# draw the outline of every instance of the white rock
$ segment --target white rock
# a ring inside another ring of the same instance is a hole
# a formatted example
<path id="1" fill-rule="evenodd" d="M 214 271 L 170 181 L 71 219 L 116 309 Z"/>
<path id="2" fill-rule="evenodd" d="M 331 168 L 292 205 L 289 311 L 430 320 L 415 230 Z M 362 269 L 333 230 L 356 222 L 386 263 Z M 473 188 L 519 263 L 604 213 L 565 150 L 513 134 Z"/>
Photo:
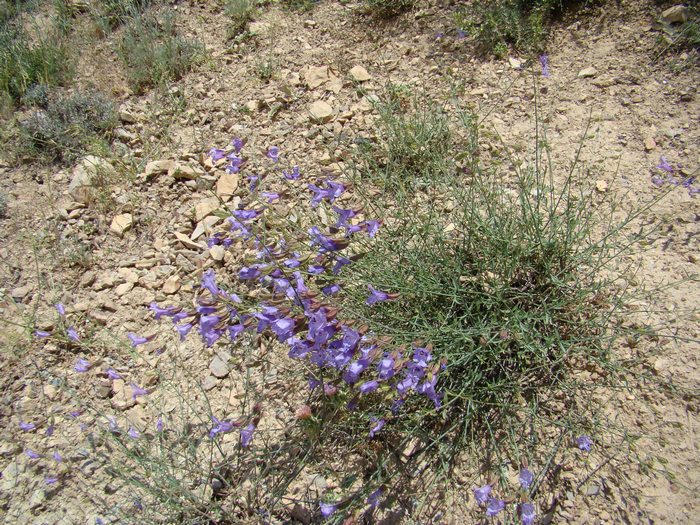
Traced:
<path id="1" fill-rule="evenodd" d="M 596 68 L 592 66 L 590 66 L 579 71 L 578 76 L 580 78 L 587 78 L 596 76 L 598 72 Z"/>
<path id="2" fill-rule="evenodd" d="M 121 237 L 129 230 L 130 230 L 133 224 L 133 218 L 131 214 L 127 213 L 115 216 L 112 221 L 110 226 L 110 230 Z"/>
<path id="3" fill-rule="evenodd" d="M 74 169 L 69 188 L 70 195 L 78 202 L 86 204 L 92 201 L 96 194 L 94 184 L 96 176 L 116 176 L 116 170 L 107 160 L 90 155 L 85 157 Z"/>
<path id="4" fill-rule="evenodd" d="M 144 175 L 147 180 L 159 175 L 168 173 L 175 168 L 175 162 L 172 160 L 157 160 L 148 163 L 145 168 Z"/>
<path id="5" fill-rule="evenodd" d="M 683 23 L 687 22 L 689 17 L 688 12 L 688 7 L 681 5 L 678 5 L 671 7 L 662 12 L 661 17 L 662 20 L 669 23 Z"/>
<path id="6" fill-rule="evenodd" d="M 238 174 L 234 173 L 224 173 L 219 178 L 216 185 L 216 195 L 227 202 L 234 194 L 238 186 L 239 182 Z"/>
<path id="7" fill-rule="evenodd" d="M 333 109 L 329 104 L 322 100 L 317 100 L 311 104 L 309 108 L 309 112 L 312 118 L 320 122 L 327 122 L 332 119 L 333 113 Z"/>
<path id="8" fill-rule="evenodd" d="M 220 245 L 215 245 L 210 248 L 209 252 L 212 258 L 213 259 L 217 261 L 222 261 L 224 258 L 226 251 L 224 247 Z"/>
<path id="9" fill-rule="evenodd" d="M 222 360 L 218 355 L 213 358 L 209 367 L 210 372 L 217 378 L 223 378 L 227 376 L 230 371 L 228 366 L 224 360 Z"/>
<path id="10" fill-rule="evenodd" d="M 168 278 L 165 282 L 162 288 L 163 293 L 170 295 L 175 294 L 179 290 L 181 285 L 180 278 L 177 274 Z"/>
<path id="11" fill-rule="evenodd" d="M 198 202 L 195 206 L 195 218 L 196 222 L 199 222 L 210 215 L 219 208 L 220 202 L 218 198 L 214 197 L 210 197 Z"/>
<path id="12" fill-rule="evenodd" d="M 326 82 L 330 79 L 328 66 L 309 66 L 304 73 L 304 79 L 306 83 L 310 89 L 314 89 L 320 86 Z"/>
<path id="13" fill-rule="evenodd" d="M 349 72 L 352 79 L 357 82 L 365 82 L 370 80 L 371 76 L 364 67 L 360 65 L 357 65 L 351 68 Z"/>

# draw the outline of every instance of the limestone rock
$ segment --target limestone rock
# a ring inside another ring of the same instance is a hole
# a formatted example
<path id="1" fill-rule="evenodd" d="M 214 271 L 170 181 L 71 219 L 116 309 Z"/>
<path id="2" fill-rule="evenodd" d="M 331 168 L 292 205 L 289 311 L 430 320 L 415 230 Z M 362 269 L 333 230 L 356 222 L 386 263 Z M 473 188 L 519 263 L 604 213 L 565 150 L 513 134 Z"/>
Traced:
<path id="1" fill-rule="evenodd" d="M 234 173 L 224 173 L 219 178 L 216 185 L 216 195 L 227 202 L 234 194 L 238 186 L 239 182 L 238 174 Z"/>
<path id="2" fill-rule="evenodd" d="M 111 231 L 121 237 L 129 230 L 130 230 L 133 224 L 133 218 L 131 214 L 125 213 L 126 214 L 121 214 L 114 217 L 111 223 L 110 228 Z"/>
<path id="3" fill-rule="evenodd" d="M 147 163 L 143 176 L 148 180 L 153 178 L 158 175 L 169 173 L 175 166 L 175 162 L 172 160 L 158 160 Z"/>
<path id="4" fill-rule="evenodd" d="M 195 205 L 195 218 L 196 222 L 199 222 L 210 215 L 219 208 L 220 203 L 217 197 L 211 197 L 202 200 Z"/>
<path id="5" fill-rule="evenodd" d="M 175 294 L 179 290 L 181 285 L 179 276 L 175 275 L 168 278 L 165 282 L 162 289 L 163 293 L 170 295 Z"/>
<path id="6" fill-rule="evenodd" d="M 190 164 L 173 164 L 172 168 L 168 170 L 168 175 L 171 176 L 177 180 L 196 180 L 200 176 L 204 174 L 203 170 Z"/>
<path id="7" fill-rule="evenodd" d="M 185 246 L 194 249 L 198 250 L 203 249 L 205 247 L 195 242 L 185 235 L 179 232 L 174 232 L 175 237 Z"/>
<path id="8" fill-rule="evenodd" d="M 583 69 L 579 71 L 578 76 L 580 78 L 588 78 L 596 76 L 598 72 L 596 68 L 592 66 Z"/>
<path id="9" fill-rule="evenodd" d="M 209 250 L 210 255 L 214 260 L 218 261 L 222 261 L 224 258 L 226 251 L 224 247 L 220 245 L 213 245 Z"/>
<path id="10" fill-rule="evenodd" d="M 310 89 L 314 89 L 320 86 L 329 80 L 330 78 L 329 70 L 327 66 L 310 66 L 304 73 L 304 79 L 306 83 Z"/>
<path id="11" fill-rule="evenodd" d="M 351 68 L 349 72 L 352 79 L 357 82 L 365 82 L 370 80 L 371 76 L 363 66 L 357 65 Z"/>
<path id="12" fill-rule="evenodd" d="M 224 360 L 220 356 L 216 355 L 211 362 L 209 368 L 210 372 L 217 378 L 223 378 L 227 376 L 230 371 L 228 366 Z"/>
<path id="13" fill-rule="evenodd" d="M 683 23 L 687 22 L 689 17 L 688 12 L 688 7 L 681 5 L 678 5 L 671 7 L 662 12 L 661 17 L 662 20 L 669 23 Z"/>
<path id="14" fill-rule="evenodd" d="M 69 188 L 69 192 L 73 199 L 81 203 L 86 204 L 92 201 L 97 193 L 94 187 L 95 180 L 99 176 L 112 176 L 116 175 L 116 170 L 107 160 L 90 155 L 84 158 L 74 169 Z"/>
<path id="15" fill-rule="evenodd" d="M 318 100 L 313 102 L 309 108 L 309 113 L 313 119 L 323 123 L 327 122 L 332 119 L 333 113 L 333 109 L 329 104 L 322 100 Z"/>

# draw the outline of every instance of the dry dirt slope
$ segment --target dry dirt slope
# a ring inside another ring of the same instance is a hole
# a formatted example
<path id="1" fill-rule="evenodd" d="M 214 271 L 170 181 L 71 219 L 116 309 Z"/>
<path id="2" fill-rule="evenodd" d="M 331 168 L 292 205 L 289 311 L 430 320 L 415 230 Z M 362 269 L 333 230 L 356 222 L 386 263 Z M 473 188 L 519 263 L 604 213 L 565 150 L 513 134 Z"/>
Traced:
<path id="1" fill-rule="evenodd" d="M 125 130 L 135 137 L 116 149 L 146 161 L 168 159 L 205 173 L 196 160 L 209 147 L 226 143 L 232 135 L 247 136 L 250 148 L 261 151 L 274 144 L 311 176 L 339 168 L 352 138 L 372 134 L 376 115 L 366 96 L 381 93 L 388 82 L 405 83 L 427 96 L 446 101 L 454 84 L 462 86 L 460 100 L 484 116 L 484 129 L 494 128 L 515 151 L 528 147 L 534 126 L 532 74 L 513 68 L 510 62 L 475 59 L 468 45 L 453 38 L 449 6 L 422 3 L 418 12 L 378 26 L 354 15 L 353 5 L 324 2 L 303 14 L 272 8 L 263 10 L 256 20 L 258 37 L 240 52 L 230 51 L 224 40 L 225 22 L 208 1 L 176 3 L 180 26 L 207 45 L 211 58 L 176 86 L 171 94 L 183 97 L 187 109 L 169 118 L 153 95 L 130 96 L 115 61 L 109 41 L 86 49 L 78 84 L 92 83 L 121 97 Z M 176 182 L 165 175 L 125 180 L 114 185 L 109 209 L 75 207 L 68 189 L 73 169 L 34 164 L 3 168 L 2 189 L 10 195 L 9 217 L 2 220 L 2 318 L 23 324 L 36 315 L 41 326 L 52 323 L 51 302 L 61 299 L 70 309 L 118 334 L 148 331 L 146 307 L 153 300 L 191 299 L 199 268 L 221 264 L 207 251 L 178 240 L 175 233 L 191 236 L 199 221 L 189 218 L 198 203 L 203 211 L 218 172 L 208 172 L 199 182 Z M 554 523 L 696 523 L 700 465 L 696 435 L 698 427 L 698 286 L 693 280 L 665 289 L 663 285 L 698 272 L 699 200 L 680 187 L 644 217 L 649 221 L 664 224 L 639 261 L 641 270 L 629 283 L 640 288 L 640 318 L 680 337 L 645 341 L 634 349 L 648 373 L 668 386 L 640 379 L 632 392 L 610 393 L 608 408 L 611 417 L 643 436 L 635 449 L 651 470 L 645 474 L 609 449 L 591 457 L 591 491 L 571 491 L 583 477 L 578 471 L 550 501 L 557 502 L 548 518 Z M 551 78 L 539 78 L 541 108 L 554 160 L 565 165 L 571 161 L 590 118 L 582 159 L 590 176 L 608 192 L 620 192 L 629 208 L 655 194 L 650 174 L 662 155 L 694 174 L 700 160 L 698 70 L 673 71 L 665 59 L 654 61 L 656 33 L 651 25 L 660 8 L 651 1 L 608 2 L 589 19 L 560 26 L 554 32 L 549 54 Z M 86 469 L 77 454 L 71 455 L 65 475 L 56 487 L 45 487 L 42 473 L 24 453 L 25 448 L 48 450 L 84 442 L 84 434 L 77 425 L 50 438 L 41 432 L 19 435 L 18 422 L 65 411 L 70 400 L 46 387 L 38 370 L 45 364 L 69 371 L 73 361 L 46 351 L 25 353 L 26 343 L 16 337 L 17 325 L 6 324 L 2 334 L 8 351 L 3 353 L 2 510 L 7 523 L 92 523 L 99 512 L 78 485 Z M 227 383 L 211 370 L 213 356 L 198 348 L 189 366 L 217 405 L 225 406 L 230 396 Z M 439 522 L 468 523 L 475 521 L 473 501 L 454 499 Z M 67 267 L 61 254 L 74 248 L 77 239 L 91 251 L 89 267 Z M 109 231 L 114 216 L 131 214 L 134 226 L 121 237 Z M 325 125 L 309 119 L 309 108 L 322 99 L 332 110 Z M 357 88 L 349 72 L 358 64 L 372 76 Z M 486 152 L 499 148 L 494 134 L 485 133 L 482 146 Z M 268 83 L 258 78 L 266 62 L 276 71 Z M 168 124 L 166 137 L 151 139 L 151 131 Z M 159 157 L 142 157 L 153 143 L 159 145 Z M 145 418 L 138 405 L 125 413 Z M 582 78 L 578 72 L 592 67 L 596 72 Z M 641 294 L 642 285 L 659 292 Z M 87 389 L 84 397 L 101 394 Z"/>

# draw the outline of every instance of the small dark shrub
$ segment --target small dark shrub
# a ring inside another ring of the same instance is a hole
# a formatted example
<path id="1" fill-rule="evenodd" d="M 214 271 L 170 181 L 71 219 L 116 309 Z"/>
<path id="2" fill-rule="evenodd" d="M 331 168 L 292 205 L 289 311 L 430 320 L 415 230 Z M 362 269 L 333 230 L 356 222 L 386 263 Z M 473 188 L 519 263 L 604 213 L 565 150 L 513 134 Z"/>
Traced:
<path id="1" fill-rule="evenodd" d="M 22 102 L 25 106 L 32 107 L 36 107 L 46 109 L 49 102 L 49 87 L 43 84 L 36 84 L 29 87 L 22 98 Z"/>
<path id="2" fill-rule="evenodd" d="M 32 146 L 37 152 L 42 153 L 53 159 L 71 160 L 78 157 L 90 148 L 90 146 L 104 139 L 117 123 L 113 102 L 98 93 L 76 93 L 66 97 L 61 97 L 49 103 L 46 109 L 35 113 L 21 125 L 30 140 Z"/>
<path id="3" fill-rule="evenodd" d="M 99 3 L 99 7 L 94 15 L 97 24 L 101 31 L 106 34 L 121 25 L 125 24 L 144 11 L 147 7 L 153 3 L 153 0 L 106 0 Z"/>
<path id="4" fill-rule="evenodd" d="M 378 18 L 389 18 L 400 14 L 413 8 L 415 4 L 415 0 L 364 0 L 364 8 L 367 13 Z"/>
<path id="5" fill-rule="evenodd" d="M 255 9 L 255 5 L 253 0 L 226 0 L 224 9 L 224 13 L 227 19 L 227 34 L 229 38 L 233 38 L 246 31 L 249 23 L 254 15 Z"/>

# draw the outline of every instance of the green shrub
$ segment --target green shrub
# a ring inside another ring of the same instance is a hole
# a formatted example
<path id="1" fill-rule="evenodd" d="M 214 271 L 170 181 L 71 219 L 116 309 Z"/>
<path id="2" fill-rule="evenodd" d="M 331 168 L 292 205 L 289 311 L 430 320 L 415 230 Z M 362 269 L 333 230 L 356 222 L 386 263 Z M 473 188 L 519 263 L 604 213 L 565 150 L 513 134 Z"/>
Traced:
<path id="1" fill-rule="evenodd" d="M 229 38 L 233 38 L 241 34 L 246 31 L 249 23 L 253 18 L 255 11 L 255 4 L 253 0 L 226 0 L 224 9 L 224 13 L 227 18 L 227 33 Z"/>
<path id="2" fill-rule="evenodd" d="M 576 372 L 583 367 L 599 370 L 611 380 L 614 361 L 608 351 L 619 330 L 613 319 L 622 301 L 612 282 L 620 273 L 615 266 L 624 240 L 620 232 L 631 218 L 616 222 L 599 208 L 589 187 L 576 188 L 574 168 L 557 181 L 543 152 L 544 137 L 537 137 L 537 152 L 531 165 L 525 168 L 513 160 L 511 172 L 487 169 L 478 162 L 475 118 L 463 116 L 466 140 L 451 143 L 439 133 L 440 140 L 424 139 L 421 157 L 408 162 L 392 157 L 392 152 L 416 150 L 414 122 L 396 114 L 390 119 L 384 118 L 384 169 L 376 170 L 376 152 L 360 161 L 355 188 L 365 196 L 364 212 L 382 219 L 381 235 L 347 267 L 345 294 L 338 304 L 353 320 L 405 347 L 431 345 L 435 360 L 445 360 L 443 409 L 434 413 L 432 405 L 407 407 L 406 414 L 415 414 L 399 422 L 406 440 L 419 435 L 454 453 L 471 445 L 496 458 L 531 456 L 533 434 L 547 428 L 548 402 L 556 398 L 572 408 L 559 424 L 573 434 L 592 416 Z M 366 304 L 368 285 L 400 297 L 371 307 Z M 421 185 L 405 183 L 409 175 L 424 178 Z M 442 122 L 446 118 L 436 111 L 433 120 Z"/>
<path id="3" fill-rule="evenodd" d="M 111 101 L 98 93 L 77 93 L 48 102 L 47 108 L 36 112 L 21 124 L 34 150 L 53 159 L 70 161 L 82 155 L 93 145 L 106 137 L 116 124 L 116 115 L 114 105 Z"/>
<path id="4" fill-rule="evenodd" d="M 135 92 L 142 92 L 148 87 L 165 84 L 179 79 L 191 69 L 203 52 L 203 46 L 197 42 L 183 38 L 177 32 L 172 17 L 167 16 L 162 20 L 157 20 L 151 16 L 138 16 L 127 23 L 123 37 L 118 47 L 118 52 L 123 61 L 126 71 L 128 80 Z"/>
<path id="5" fill-rule="evenodd" d="M 369 14 L 381 18 L 389 18 L 395 16 L 411 9 L 415 6 L 415 0 L 364 0 L 364 10 Z"/>
<path id="6" fill-rule="evenodd" d="M 98 26 L 103 33 L 108 33 L 118 27 L 128 22 L 142 13 L 147 7 L 153 3 L 153 0 L 105 0 L 100 2 L 98 8 L 93 15 Z"/>
<path id="7" fill-rule="evenodd" d="M 455 15 L 457 27 L 472 36 L 483 52 L 492 53 L 499 57 L 507 56 L 510 45 L 521 51 L 536 53 L 541 52 L 545 46 L 549 23 L 553 17 L 570 4 L 578 4 L 587 5 L 591 0 L 485 0 L 471 5 L 467 8 L 459 10 Z"/>
<path id="8" fill-rule="evenodd" d="M 33 85 L 40 84 L 51 86 L 63 83 L 70 77 L 69 53 L 66 45 L 53 33 L 44 36 L 37 42 L 32 42 L 24 31 L 18 26 L 14 24 L 0 25 L 0 97 L 5 99 L 10 103 L 18 103 L 29 87 Z"/>
<path id="9" fill-rule="evenodd" d="M 33 4 L 34 0 L 0 0 L 0 24 L 4 23 L 17 16 L 20 12 Z"/>

